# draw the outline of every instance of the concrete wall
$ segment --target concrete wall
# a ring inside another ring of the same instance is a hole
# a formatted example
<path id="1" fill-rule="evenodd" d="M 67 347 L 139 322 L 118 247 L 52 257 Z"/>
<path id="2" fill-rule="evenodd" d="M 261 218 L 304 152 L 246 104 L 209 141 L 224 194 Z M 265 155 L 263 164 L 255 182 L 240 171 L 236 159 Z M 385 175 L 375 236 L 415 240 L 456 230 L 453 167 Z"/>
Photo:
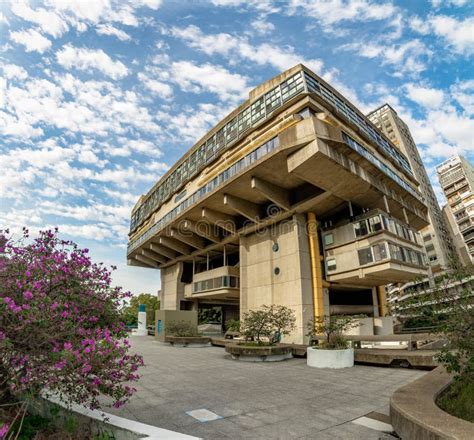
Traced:
<path id="1" fill-rule="evenodd" d="M 156 339 L 162 342 L 165 342 L 165 338 L 167 333 L 166 329 L 167 323 L 184 321 L 191 324 L 197 328 L 198 322 L 198 316 L 197 311 L 164 310 L 157 310 L 156 313 L 155 335 Z"/>
<path id="2" fill-rule="evenodd" d="M 160 308 L 163 310 L 180 310 L 180 300 L 184 299 L 184 288 L 185 284 L 180 281 L 183 268 L 183 264 L 181 262 L 161 270 L 161 287 Z"/>
<path id="3" fill-rule="evenodd" d="M 277 304 L 287 306 L 295 311 L 297 329 L 290 335 L 284 338 L 285 342 L 303 343 L 307 339 L 304 335 L 307 331 L 306 325 L 313 317 L 313 306 L 310 258 L 308 243 L 308 237 L 305 230 L 305 218 L 301 215 L 295 215 L 292 220 L 280 223 L 271 228 L 241 238 L 240 245 L 241 315 L 249 310 L 258 308 L 264 305 Z M 278 244 L 278 251 L 272 250 L 273 244 Z M 280 274 L 275 274 L 276 267 L 280 270 Z"/>

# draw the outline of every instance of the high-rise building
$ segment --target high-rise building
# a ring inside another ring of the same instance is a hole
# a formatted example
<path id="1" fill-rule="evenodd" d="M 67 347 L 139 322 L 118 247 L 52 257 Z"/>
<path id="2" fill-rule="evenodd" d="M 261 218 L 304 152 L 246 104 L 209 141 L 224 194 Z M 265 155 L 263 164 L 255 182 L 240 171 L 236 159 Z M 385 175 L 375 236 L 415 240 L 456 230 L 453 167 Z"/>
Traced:
<path id="1" fill-rule="evenodd" d="M 470 162 L 461 156 L 457 155 L 452 157 L 441 164 L 437 168 L 438 178 L 448 203 L 445 209 L 445 214 L 450 221 L 452 225 L 457 250 L 460 258 L 465 264 L 474 263 L 474 169 Z"/>
<path id="2" fill-rule="evenodd" d="M 429 262 L 434 272 L 448 267 L 454 255 L 454 247 L 450 237 L 448 227 L 443 216 L 435 195 L 434 191 L 418 150 L 407 125 L 398 115 L 396 111 L 389 105 L 385 104 L 369 114 L 368 117 L 404 154 L 408 159 L 414 174 L 419 183 L 419 188 L 425 200 L 428 210 L 429 225 L 420 231 L 422 236 Z"/>
<path id="3" fill-rule="evenodd" d="M 249 98 L 201 138 L 137 203 L 132 212 L 127 255 L 129 264 L 161 270 L 161 308 L 176 317 L 176 312 L 220 306 L 224 321 L 262 305 L 279 304 L 289 307 L 295 312 L 297 329 L 285 340 L 303 343 L 310 319 L 334 314 L 366 314 L 374 318 L 374 332 L 383 327 L 386 321 L 385 284 L 405 282 L 429 274 L 422 239 L 417 231 L 428 225 L 427 207 L 418 188 L 419 184 L 406 156 L 351 103 L 327 83 L 303 65 L 298 65 L 251 90 Z"/>

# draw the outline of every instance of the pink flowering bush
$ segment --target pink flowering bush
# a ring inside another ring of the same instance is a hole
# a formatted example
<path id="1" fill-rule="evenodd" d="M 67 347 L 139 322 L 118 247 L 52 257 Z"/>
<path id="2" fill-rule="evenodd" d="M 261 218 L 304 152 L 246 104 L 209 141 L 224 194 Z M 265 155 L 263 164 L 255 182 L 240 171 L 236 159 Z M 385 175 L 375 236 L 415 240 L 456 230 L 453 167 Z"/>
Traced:
<path id="1" fill-rule="evenodd" d="M 8 231 L 0 231 L 0 403 L 11 401 L 26 393 L 35 396 L 42 392 L 58 395 L 65 402 L 82 404 L 94 409 L 107 405 L 122 406 L 136 390 L 126 384 L 138 380 L 137 369 L 144 364 L 141 356 L 129 353 L 129 345 L 119 309 L 128 294 L 117 287 L 111 287 L 111 272 L 101 264 L 92 263 L 87 249 L 80 249 L 72 242 L 59 239 L 56 231 L 42 231 L 36 239 L 28 240 L 28 231 L 24 229 L 24 237 L 15 243 L 10 237 Z"/>

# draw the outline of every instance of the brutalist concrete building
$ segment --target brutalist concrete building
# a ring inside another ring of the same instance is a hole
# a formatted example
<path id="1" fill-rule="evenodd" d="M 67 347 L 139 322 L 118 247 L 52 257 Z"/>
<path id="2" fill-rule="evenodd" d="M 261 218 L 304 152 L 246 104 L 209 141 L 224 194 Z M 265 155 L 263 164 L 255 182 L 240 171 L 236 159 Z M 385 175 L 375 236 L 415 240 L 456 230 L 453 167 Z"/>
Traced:
<path id="1" fill-rule="evenodd" d="M 224 321 L 265 304 L 281 304 L 293 309 L 297 318 L 297 330 L 286 340 L 304 343 L 307 323 L 316 316 L 339 314 L 363 314 L 376 318 L 386 315 L 384 284 L 408 281 L 429 274 L 422 241 L 418 231 L 428 225 L 427 207 L 418 188 L 419 184 L 405 155 L 351 103 L 322 79 L 302 65 L 297 65 L 252 90 L 247 101 L 237 108 L 196 143 L 138 202 L 132 212 L 128 249 L 128 264 L 161 270 L 161 308 L 167 310 L 196 310 L 212 306 L 221 306 Z"/>

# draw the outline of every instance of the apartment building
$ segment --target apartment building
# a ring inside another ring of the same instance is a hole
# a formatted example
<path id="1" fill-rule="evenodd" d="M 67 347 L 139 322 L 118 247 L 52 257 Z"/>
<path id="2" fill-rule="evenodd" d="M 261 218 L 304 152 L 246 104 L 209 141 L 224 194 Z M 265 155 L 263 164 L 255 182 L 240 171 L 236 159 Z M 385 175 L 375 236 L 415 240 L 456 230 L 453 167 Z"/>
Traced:
<path id="1" fill-rule="evenodd" d="M 294 309 L 298 326 L 286 341 L 303 343 L 309 320 L 323 315 L 364 313 L 375 318 L 386 315 L 385 284 L 405 282 L 429 274 L 420 231 L 429 224 L 428 209 L 418 188 L 419 183 L 406 156 L 350 102 L 318 76 L 303 65 L 298 65 L 251 90 L 248 99 L 201 138 L 137 203 L 132 212 L 127 254 L 128 264 L 161 270 L 161 307 L 166 310 L 196 310 L 211 306 L 220 306 L 225 320 L 266 304 L 281 304 Z"/>
<path id="2" fill-rule="evenodd" d="M 429 263 L 432 268 L 433 272 L 445 269 L 450 265 L 451 261 L 455 254 L 454 246 L 450 236 L 448 226 L 444 218 L 435 195 L 434 191 L 418 150 L 407 125 L 398 115 L 396 111 L 389 105 L 385 104 L 369 114 L 368 117 L 390 140 L 395 145 L 402 151 L 407 158 L 415 176 L 419 183 L 419 189 L 424 197 L 424 201 L 428 208 L 428 215 L 429 225 L 422 229 L 420 232 L 422 236 Z"/>
<path id="3" fill-rule="evenodd" d="M 455 241 L 456 249 L 460 259 L 465 264 L 474 264 L 474 169 L 471 163 L 461 156 L 457 155 L 450 158 L 437 167 L 438 178 L 443 191 L 448 203 L 444 209 L 445 215 L 450 224 Z"/>

